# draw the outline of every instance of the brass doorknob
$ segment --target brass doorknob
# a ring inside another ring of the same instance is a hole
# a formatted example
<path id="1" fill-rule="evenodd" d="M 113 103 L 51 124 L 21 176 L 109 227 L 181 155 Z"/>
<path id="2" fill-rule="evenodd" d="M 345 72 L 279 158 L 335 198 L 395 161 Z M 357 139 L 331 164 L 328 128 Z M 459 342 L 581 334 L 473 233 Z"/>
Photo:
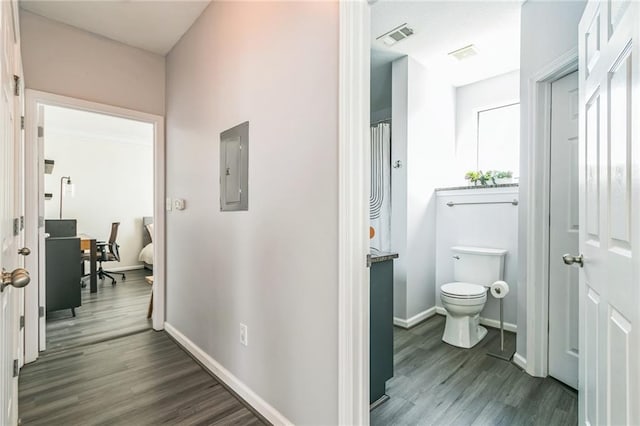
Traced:
<path id="1" fill-rule="evenodd" d="M 0 285 L 0 292 L 4 290 L 7 286 L 11 285 L 17 288 L 22 288 L 30 283 L 30 276 L 27 270 L 23 268 L 16 268 L 11 272 L 7 272 L 3 267 L 2 276 L 2 281 Z"/>
<path id="2" fill-rule="evenodd" d="M 25 247 L 22 248 L 18 250 L 18 254 L 25 256 L 27 256 L 31 254 L 31 250 L 29 248 Z"/>

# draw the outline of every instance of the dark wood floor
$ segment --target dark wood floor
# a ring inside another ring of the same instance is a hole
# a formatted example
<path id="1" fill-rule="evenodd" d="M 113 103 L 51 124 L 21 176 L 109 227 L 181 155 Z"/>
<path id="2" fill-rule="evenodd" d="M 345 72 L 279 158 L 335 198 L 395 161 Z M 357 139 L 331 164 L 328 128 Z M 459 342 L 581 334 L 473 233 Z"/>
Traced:
<path id="1" fill-rule="evenodd" d="M 43 355 L 37 361 L 24 367 L 20 373 L 19 386 L 19 412 L 23 425 L 156 425 L 162 424 L 181 425 L 209 424 L 214 425 L 253 425 L 262 424 L 261 420 L 202 368 L 163 332 L 149 330 L 136 334 Z"/>
<path id="2" fill-rule="evenodd" d="M 487 337 L 473 349 L 461 349 L 442 343 L 441 338 L 444 328 L 444 317 L 438 315 L 409 330 L 395 328 L 394 333 L 394 350 L 395 376 L 387 384 L 388 401 L 371 412 L 371 425 L 577 425 L 577 393 L 572 389 L 551 378 L 536 378 L 529 376 L 512 363 L 487 356 L 487 351 L 496 347 L 499 341 L 499 332 L 491 328 Z M 508 333 L 512 345 L 516 335 Z"/>
<path id="3" fill-rule="evenodd" d="M 90 293 L 88 284 L 82 291 L 82 306 L 76 309 L 76 318 L 72 317 L 71 310 L 56 311 L 47 313 L 47 324 L 46 339 L 48 352 L 108 340 L 118 336 L 140 332 L 151 328 L 151 321 L 146 318 L 148 305 L 152 287 L 145 282 L 144 277 L 152 274 L 149 270 L 140 270 L 126 271 L 126 280 L 122 281 L 120 276 L 116 285 L 112 285 L 110 279 L 98 280 L 98 293 Z"/>

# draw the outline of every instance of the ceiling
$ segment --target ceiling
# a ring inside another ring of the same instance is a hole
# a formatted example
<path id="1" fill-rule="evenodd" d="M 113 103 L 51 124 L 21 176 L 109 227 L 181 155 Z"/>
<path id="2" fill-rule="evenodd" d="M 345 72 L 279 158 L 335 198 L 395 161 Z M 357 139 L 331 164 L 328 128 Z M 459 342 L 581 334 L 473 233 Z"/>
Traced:
<path id="1" fill-rule="evenodd" d="M 372 68 L 402 56 L 408 55 L 427 67 L 448 75 L 453 86 L 461 86 L 519 69 L 520 55 L 520 15 L 521 1 L 419 1 L 381 0 L 372 5 Z M 405 23 L 414 30 L 414 35 L 389 47 L 376 38 Z M 477 55 L 461 61 L 448 56 L 449 52 L 462 48 L 474 43 L 478 51 Z"/>
<path id="2" fill-rule="evenodd" d="M 162 55 L 166 55 L 209 4 L 209 0 L 169 0 L 165 1 L 119 0 L 51 1 L 20 0 L 21 8 L 42 16 L 142 49 Z"/>

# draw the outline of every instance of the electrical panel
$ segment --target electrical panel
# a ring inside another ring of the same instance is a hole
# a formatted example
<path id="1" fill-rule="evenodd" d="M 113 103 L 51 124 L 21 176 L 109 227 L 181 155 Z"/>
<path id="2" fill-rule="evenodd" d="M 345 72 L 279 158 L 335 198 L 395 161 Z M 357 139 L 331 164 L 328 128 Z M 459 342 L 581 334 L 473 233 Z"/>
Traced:
<path id="1" fill-rule="evenodd" d="M 220 205 L 221 211 L 237 211 L 248 210 L 248 172 L 249 122 L 245 122 L 225 131 L 220 134 Z"/>

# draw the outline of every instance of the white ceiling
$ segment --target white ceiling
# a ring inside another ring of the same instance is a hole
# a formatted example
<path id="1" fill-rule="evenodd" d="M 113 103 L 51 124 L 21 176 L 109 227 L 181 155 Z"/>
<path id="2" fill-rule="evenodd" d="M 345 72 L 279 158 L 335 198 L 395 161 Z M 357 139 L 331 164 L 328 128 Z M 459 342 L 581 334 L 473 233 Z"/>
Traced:
<path id="1" fill-rule="evenodd" d="M 165 56 L 209 4 L 209 0 L 179 0 L 157 1 L 131 0 L 104 0 L 62 1 L 20 0 L 21 7 L 31 12 L 123 43 Z"/>
<path id="2" fill-rule="evenodd" d="M 56 133 L 73 136 L 98 143 L 106 141 L 117 143 L 127 143 L 145 145 L 153 145 L 153 124 L 101 114 L 60 107 L 46 106 L 45 111 L 45 138 L 47 133 Z"/>
<path id="3" fill-rule="evenodd" d="M 520 60 L 520 16 L 521 0 L 503 1 L 415 1 L 381 0 L 372 5 L 372 66 L 378 66 L 389 59 L 409 55 L 421 63 L 426 67 L 437 70 L 449 76 L 451 84 L 458 87 L 518 69 Z M 404 23 L 415 31 L 414 35 L 390 47 L 375 38 Z M 478 51 L 478 55 L 462 61 L 449 57 L 447 53 L 474 43 Z"/>

